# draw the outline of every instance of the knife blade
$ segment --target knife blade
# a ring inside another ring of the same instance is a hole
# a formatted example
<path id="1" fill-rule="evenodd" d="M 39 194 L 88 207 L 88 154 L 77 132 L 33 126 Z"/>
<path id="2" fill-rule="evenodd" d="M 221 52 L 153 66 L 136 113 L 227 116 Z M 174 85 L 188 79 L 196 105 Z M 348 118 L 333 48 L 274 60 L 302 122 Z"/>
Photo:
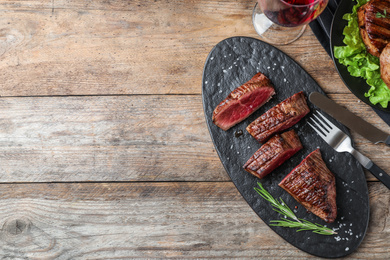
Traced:
<path id="1" fill-rule="evenodd" d="M 355 131 L 362 136 L 367 139 L 376 144 L 381 142 L 386 144 L 390 146 L 390 135 L 377 128 L 351 112 L 336 103 L 325 96 L 317 92 L 312 92 L 309 96 L 309 100 L 315 105 L 322 110 L 346 126 L 350 129 Z"/>

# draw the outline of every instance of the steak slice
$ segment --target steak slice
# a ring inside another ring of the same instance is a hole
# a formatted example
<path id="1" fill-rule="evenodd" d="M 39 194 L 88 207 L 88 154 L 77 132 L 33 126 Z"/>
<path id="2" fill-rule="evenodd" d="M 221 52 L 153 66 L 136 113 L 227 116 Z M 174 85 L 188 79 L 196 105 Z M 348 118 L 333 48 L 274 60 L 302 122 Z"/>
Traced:
<path id="1" fill-rule="evenodd" d="M 390 41 L 390 19 L 388 15 L 390 15 L 390 0 L 372 0 L 367 3 L 359 8 L 357 12 L 359 29 L 361 36 L 363 41 L 366 46 L 367 51 L 374 56 L 379 57 L 382 51 L 385 47 Z"/>
<path id="2" fill-rule="evenodd" d="M 388 44 L 382 51 L 381 55 L 380 56 L 380 71 L 381 77 L 384 82 L 387 86 L 389 89 L 390 87 L 390 44 Z"/>
<path id="3" fill-rule="evenodd" d="M 280 134 L 275 135 L 264 144 L 262 145 L 246 163 L 243 167 L 248 172 L 261 179 L 263 178 L 284 162 L 291 157 L 303 147 L 300 141 L 298 136 L 294 130 L 290 130 L 290 131 Z"/>
<path id="4" fill-rule="evenodd" d="M 226 131 L 233 126 L 247 118 L 250 115 L 269 100 L 275 93 L 274 88 L 269 79 L 263 74 L 259 72 L 250 80 L 234 90 L 217 106 L 213 112 L 212 119 L 217 126 Z"/>
<path id="5" fill-rule="evenodd" d="M 311 153 L 293 170 L 278 184 L 307 209 L 325 221 L 331 223 L 335 221 L 337 215 L 336 196 L 336 189 L 335 178 L 332 172 L 327 167 L 323 160 L 319 149 L 317 149 Z"/>
<path id="6" fill-rule="evenodd" d="M 309 107 L 307 106 L 306 99 L 302 91 L 297 93 L 283 101 L 269 110 L 254 121 L 246 128 L 247 130 L 254 138 L 260 142 L 266 141 L 269 137 L 275 133 L 278 133 L 292 126 L 302 119 L 305 115 L 309 113 L 310 111 Z"/>

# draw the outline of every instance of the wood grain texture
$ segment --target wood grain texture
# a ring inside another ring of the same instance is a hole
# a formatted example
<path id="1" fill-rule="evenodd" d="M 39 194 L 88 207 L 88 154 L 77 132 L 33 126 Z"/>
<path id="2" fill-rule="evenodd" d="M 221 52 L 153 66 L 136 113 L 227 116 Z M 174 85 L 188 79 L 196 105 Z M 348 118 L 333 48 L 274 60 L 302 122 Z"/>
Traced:
<path id="1" fill-rule="evenodd" d="M 4 98 L 0 99 L 0 158 L 1 182 L 90 181 L 224 181 L 229 179 L 221 164 L 211 141 L 205 122 L 200 96 L 171 95 L 155 96 L 144 96 L 70 97 L 58 97 Z M 385 170 L 390 173 L 389 148 L 382 145 L 375 145 L 353 133 L 354 140 L 358 149 L 369 157 Z M 356 101 L 352 96 L 343 94 L 342 105 L 352 109 Z M 389 128 L 384 123 L 369 117 L 364 117 L 385 131 Z M 331 95 L 336 101 L 340 101 L 339 95 Z M 376 179 L 368 173 L 367 177 L 371 180 Z M 378 148 L 383 150 L 378 152 Z"/>
<path id="2" fill-rule="evenodd" d="M 0 158 L 1 182 L 88 181 L 224 181 L 229 180 L 215 151 L 206 126 L 200 96 L 175 95 L 153 96 L 140 96 L 76 97 L 58 97 L 4 98 L 0 99 Z M 389 152 L 387 147 L 371 144 L 359 136 L 354 135 L 357 149 L 369 156 L 382 168 L 390 172 Z M 345 99 L 344 103 L 348 108 L 354 100 Z M 387 130 L 383 123 L 376 123 L 378 127 Z M 378 147 L 384 150 L 376 153 Z M 368 174 L 369 179 L 374 179 Z"/>
<path id="3" fill-rule="evenodd" d="M 303 259 L 312 257 L 288 244 L 267 227 L 250 208 L 230 182 L 212 183 L 136 183 L 98 184 L 94 183 L 72 184 L 2 184 L 0 191 L 2 199 L 0 203 L 1 220 L 0 241 L 0 252 L 3 257 L 11 258 L 46 259 L 92 259 L 131 258 L 135 257 L 148 258 L 224 258 L 228 257 L 245 258 L 259 257 L 269 259 Z M 372 212 L 370 225 L 367 235 L 359 249 L 351 255 L 351 259 L 385 259 L 389 254 L 390 215 L 388 209 L 390 205 L 390 196 L 386 189 L 379 184 L 375 183 L 370 185 L 370 192 Z"/>
<path id="4" fill-rule="evenodd" d="M 30 181 L 133 181 L 139 180 L 150 181 L 195 180 L 227 180 L 227 176 L 219 162 L 205 125 L 201 101 L 198 97 L 188 96 L 113 96 L 115 97 L 17 98 L 4 98 L 0 100 L 0 151 L 0 169 L 2 173 L 1 182 Z"/>
<path id="5" fill-rule="evenodd" d="M 215 151 L 205 124 L 201 98 L 202 69 L 207 56 L 215 44 L 226 38 L 239 35 L 258 38 L 251 24 L 251 13 L 255 1 L 243 0 L 171 0 L 151 1 L 102 0 L 92 1 L 68 0 L 0 1 L 0 197 L 0 256 L 5 259 L 99 259 L 168 258 L 307 259 L 314 258 L 288 244 L 268 228 L 250 208 L 230 181 Z M 299 40 L 290 45 L 278 47 L 302 66 L 334 100 L 383 130 L 390 133 L 389 127 L 364 104 L 356 99 L 341 81 L 330 58 L 308 28 Z M 367 172 L 369 182 L 371 217 L 367 235 L 361 246 L 349 259 L 389 259 L 389 218 L 390 196 L 388 190 Z M 390 173 L 389 148 L 372 144 L 352 132 L 357 148 Z"/>
<path id="6" fill-rule="evenodd" d="M 0 96 L 78 95 L 141 94 L 200 94 L 202 69 L 208 53 L 217 43 L 226 38 L 239 35 L 244 36 L 257 37 L 251 22 L 251 12 L 255 2 L 246 0 L 234 1 L 194 1 L 190 0 L 180 1 L 139 1 L 54 1 L 0 1 Z M 349 92 L 338 77 L 331 60 L 308 28 L 300 41 L 280 49 L 285 51 L 308 71 L 320 84 L 332 90 Z M 335 78 L 334 84 L 326 84 L 329 78 Z"/>

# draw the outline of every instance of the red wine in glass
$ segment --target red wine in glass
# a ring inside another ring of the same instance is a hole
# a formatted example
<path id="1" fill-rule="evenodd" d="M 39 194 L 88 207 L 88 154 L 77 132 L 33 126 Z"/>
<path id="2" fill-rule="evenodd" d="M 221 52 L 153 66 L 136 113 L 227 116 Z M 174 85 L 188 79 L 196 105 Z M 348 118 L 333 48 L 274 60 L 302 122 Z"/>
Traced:
<path id="1" fill-rule="evenodd" d="M 266 16 L 273 22 L 281 26 L 288 27 L 294 27 L 306 24 L 318 17 L 322 12 L 328 3 L 328 0 L 258 0 L 260 7 Z"/>

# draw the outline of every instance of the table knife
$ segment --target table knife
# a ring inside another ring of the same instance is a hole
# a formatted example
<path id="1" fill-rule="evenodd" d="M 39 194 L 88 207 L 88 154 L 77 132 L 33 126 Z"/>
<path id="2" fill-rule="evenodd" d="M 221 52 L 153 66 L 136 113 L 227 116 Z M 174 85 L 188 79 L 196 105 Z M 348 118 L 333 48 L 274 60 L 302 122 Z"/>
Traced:
<path id="1" fill-rule="evenodd" d="M 309 100 L 315 105 L 322 110 L 346 126 L 350 129 L 355 131 L 362 136 L 367 139 L 376 144 L 381 142 L 386 144 L 390 147 L 390 136 L 386 133 L 370 124 L 361 118 L 357 116 L 343 107 L 339 105 L 325 96 L 317 92 L 312 92 L 309 96 Z"/>

